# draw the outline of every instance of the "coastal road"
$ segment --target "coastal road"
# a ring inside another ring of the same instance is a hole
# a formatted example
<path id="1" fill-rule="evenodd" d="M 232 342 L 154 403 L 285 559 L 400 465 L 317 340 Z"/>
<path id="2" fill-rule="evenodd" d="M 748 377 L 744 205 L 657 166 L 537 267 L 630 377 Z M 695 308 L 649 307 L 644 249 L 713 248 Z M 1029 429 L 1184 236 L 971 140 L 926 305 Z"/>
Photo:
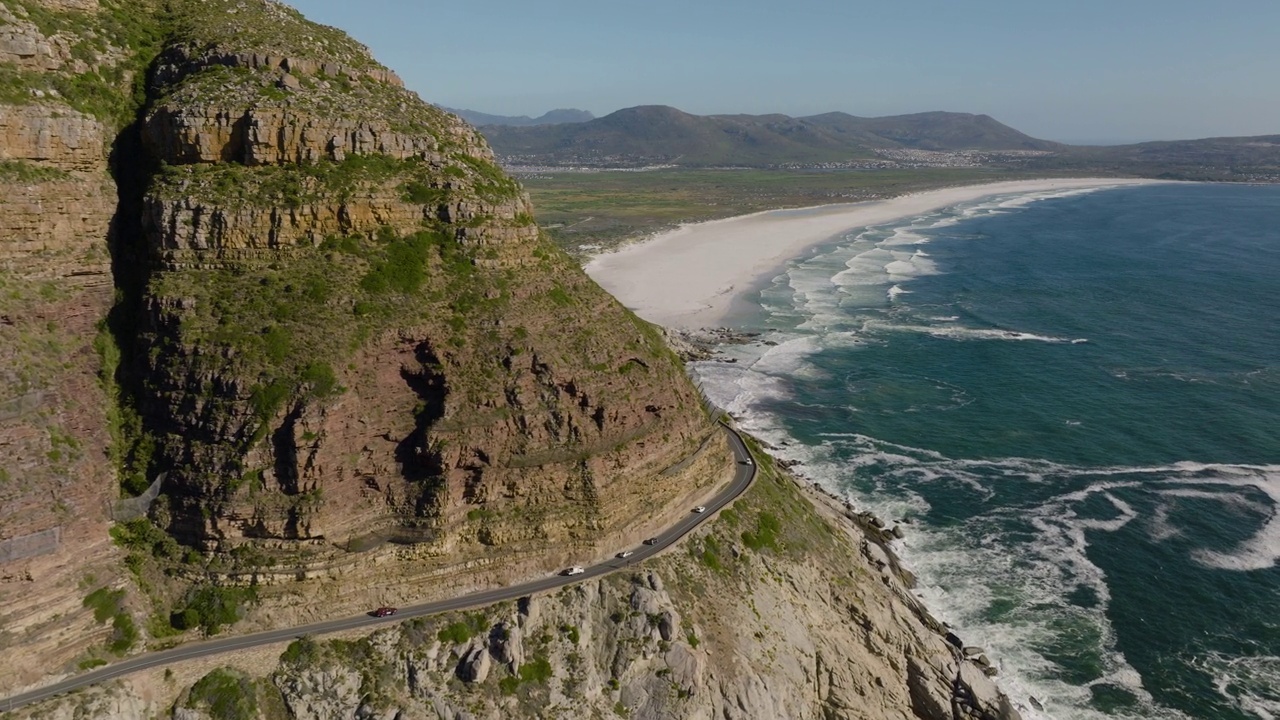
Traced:
<path id="1" fill-rule="evenodd" d="M 677 543 L 696 527 L 743 493 L 756 477 L 756 466 L 739 434 L 723 424 L 736 460 L 736 472 L 731 484 L 707 503 L 705 514 L 692 513 L 656 536 L 657 543 L 633 548 L 634 554 L 627 558 L 616 558 L 585 568 L 582 574 L 571 576 L 557 575 L 517 585 L 469 594 L 454 598 L 400 608 L 395 616 L 380 618 L 363 615 L 262 632 L 248 635 L 186 644 L 167 650 L 144 654 L 35 690 L 0 700 L 0 710 L 8 711 L 70 691 L 120 677 L 134 672 L 187 660 L 291 640 L 304 636 L 314 636 L 365 627 L 374 627 L 413 618 L 482 606 L 544 592 L 606 575 L 643 561 Z"/>

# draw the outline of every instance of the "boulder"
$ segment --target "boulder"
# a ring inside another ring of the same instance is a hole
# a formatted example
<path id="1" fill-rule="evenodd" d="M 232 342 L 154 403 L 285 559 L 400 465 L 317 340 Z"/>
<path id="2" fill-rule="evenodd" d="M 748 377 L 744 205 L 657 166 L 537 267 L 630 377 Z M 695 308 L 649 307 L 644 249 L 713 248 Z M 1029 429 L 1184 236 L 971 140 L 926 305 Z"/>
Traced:
<path id="1" fill-rule="evenodd" d="M 538 598 L 530 597 L 520 598 L 517 602 L 518 615 L 517 620 L 521 628 L 528 628 L 539 624 L 541 617 L 541 604 Z"/>
<path id="2" fill-rule="evenodd" d="M 495 626 L 490 634 L 490 652 L 496 661 L 507 665 L 514 674 L 524 662 L 523 631 L 517 623 L 509 622 L 503 622 Z"/>
<path id="3" fill-rule="evenodd" d="M 630 598 L 630 605 L 633 611 L 646 615 L 657 615 L 664 609 L 661 594 L 645 586 L 635 585 Z"/>
<path id="4" fill-rule="evenodd" d="M 661 639 L 664 641 L 670 642 L 675 635 L 676 624 L 677 622 L 673 612 L 667 611 L 662 613 L 658 623 L 658 628 Z"/>
<path id="5" fill-rule="evenodd" d="M 480 644 L 465 653 L 457 668 L 457 676 L 465 682 L 476 684 L 482 683 L 486 680 L 491 668 L 491 656 L 486 646 Z"/>
<path id="6" fill-rule="evenodd" d="M 664 661 L 671 672 L 670 677 L 671 682 L 690 695 L 696 695 L 703 687 L 706 665 L 705 656 L 682 642 L 673 644 L 664 657 Z"/>
<path id="7" fill-rule="evenodd" d="M 1021 716 L 1013 707 L 1009 700 L 989 678 L 980 666 L 965 661 L 960 666 L 956 685 L 957 695 L 966 696 L 970 704 L 981 714 L 1000 720 L 1021 720 Z"/>

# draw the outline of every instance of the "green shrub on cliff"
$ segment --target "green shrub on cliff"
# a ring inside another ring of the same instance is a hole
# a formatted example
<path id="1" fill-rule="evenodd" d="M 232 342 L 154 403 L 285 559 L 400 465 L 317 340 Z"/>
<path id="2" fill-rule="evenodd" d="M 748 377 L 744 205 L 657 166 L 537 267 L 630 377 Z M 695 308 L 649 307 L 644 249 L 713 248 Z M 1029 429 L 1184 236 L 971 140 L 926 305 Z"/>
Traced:
<path id="1" fill-rule="evenodd" d="M 137 643 L 139 634 L 132 617 L 124 607 L 125 594 L 124 590 L 114 590 L 104 587 L 91 593 L 83 600 L 83 606 L 93 610 L 95 619 L 99 624 L 111 620 L 113 632 L 107 644 L 109 651 L 117 655 L 123 655 Z"/>
<path id="2" fill-rule="evenodd" d="M 220 668 L 212 671 L 203 677 L 192 686 L 185 704 L 187 708 L 207 710 L 209 716 L 217 720 L 253 720 L 258 717 L 257 687 L 253 680 L 237 671 L 227 668 Z"/>
<path id="3" fill-rule="evenodd" d="M 236 162 L 164 166 L 151 191 L 156 197 L 168 200 L 191 198 L 207 203 L 233 207 L 240 206 L 297 208 L 308 203 L 347 201 L 357 193 L 375 191 L 398 179 L 402 185 L 428 186 L 433 172 L 429 165 L 418 159 L 401 160 L 378 154 L 350 154 L 340 161 L 326 159 L 300 164 L 246 166 Z"/>
<path id="4" fill-rule="evenodd" d="M 19 159 L 20 160 L 6 160 L 0 161 L 0 182 L 37 183 L 65 180 L 71 177 L 70 173 L 58 168 L 41 166 L 34 163 Z"/>
<path id="5" fill-rule="evenodd" d="M 185 607 L 171 614 L 170 623 L 178 630 L 200 629 L 207 635 L 217 634 L 224 625 L 231 625 L 239 620 L 249 605 L 258 599 L 254 588 L 232 587 L 206 585 L 194 589 L 188 596 Z"/>

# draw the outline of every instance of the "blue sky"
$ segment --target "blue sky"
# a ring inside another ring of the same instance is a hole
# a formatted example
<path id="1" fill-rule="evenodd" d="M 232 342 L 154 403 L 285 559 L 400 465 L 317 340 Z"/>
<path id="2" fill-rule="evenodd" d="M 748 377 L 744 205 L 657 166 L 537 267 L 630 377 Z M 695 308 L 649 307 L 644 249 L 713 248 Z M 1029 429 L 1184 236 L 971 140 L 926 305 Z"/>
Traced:
<path id="1" fill-rule="evenodd" d="M 1280 0 L 936 0 L 843 0 L 657 0 L 622 2 L 611 0 L 465 0 L 442 3 L 401 0 L 294 0 L 293 4 L 311 19 L 346 29 L 431 103 L 498 114 L 535 115 L 557 107 L 577 107 L 602 115 L 635 104 L 668 104 L 696 114 L 777 112 L 797 116 L 836 110 L 867 116 L 938 110 L 984 113 L 1037 137 L 1071 142 L 1126 141 L 1232 135 L 1280 134 Z"/>

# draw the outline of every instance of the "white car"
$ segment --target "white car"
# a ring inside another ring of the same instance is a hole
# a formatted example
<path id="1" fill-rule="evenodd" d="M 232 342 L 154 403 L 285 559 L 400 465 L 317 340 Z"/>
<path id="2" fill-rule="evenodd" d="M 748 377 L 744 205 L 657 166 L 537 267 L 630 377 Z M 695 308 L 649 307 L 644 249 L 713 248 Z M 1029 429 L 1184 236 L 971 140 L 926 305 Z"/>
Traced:
<path id="1" fill-rule="evenodd" d="M 633 555 L 634 551 L 630 550 L 627 550 L 617 553 L 616 558 L 627 558 Z"/>
<path id="2" fill-rule="evenodd" d="M 585 571 L 583 567 L 578 566 L 574 566 L 566 569 L 560 573 L 565 576 L 573 576 L 583 574 Z"/>
<path id="3" fill-rule="evenodd" d="M 694 514 L 695 513 L 705 513 L 707 509 L 705 506 L 698 506 L 693 509 Z"/>

